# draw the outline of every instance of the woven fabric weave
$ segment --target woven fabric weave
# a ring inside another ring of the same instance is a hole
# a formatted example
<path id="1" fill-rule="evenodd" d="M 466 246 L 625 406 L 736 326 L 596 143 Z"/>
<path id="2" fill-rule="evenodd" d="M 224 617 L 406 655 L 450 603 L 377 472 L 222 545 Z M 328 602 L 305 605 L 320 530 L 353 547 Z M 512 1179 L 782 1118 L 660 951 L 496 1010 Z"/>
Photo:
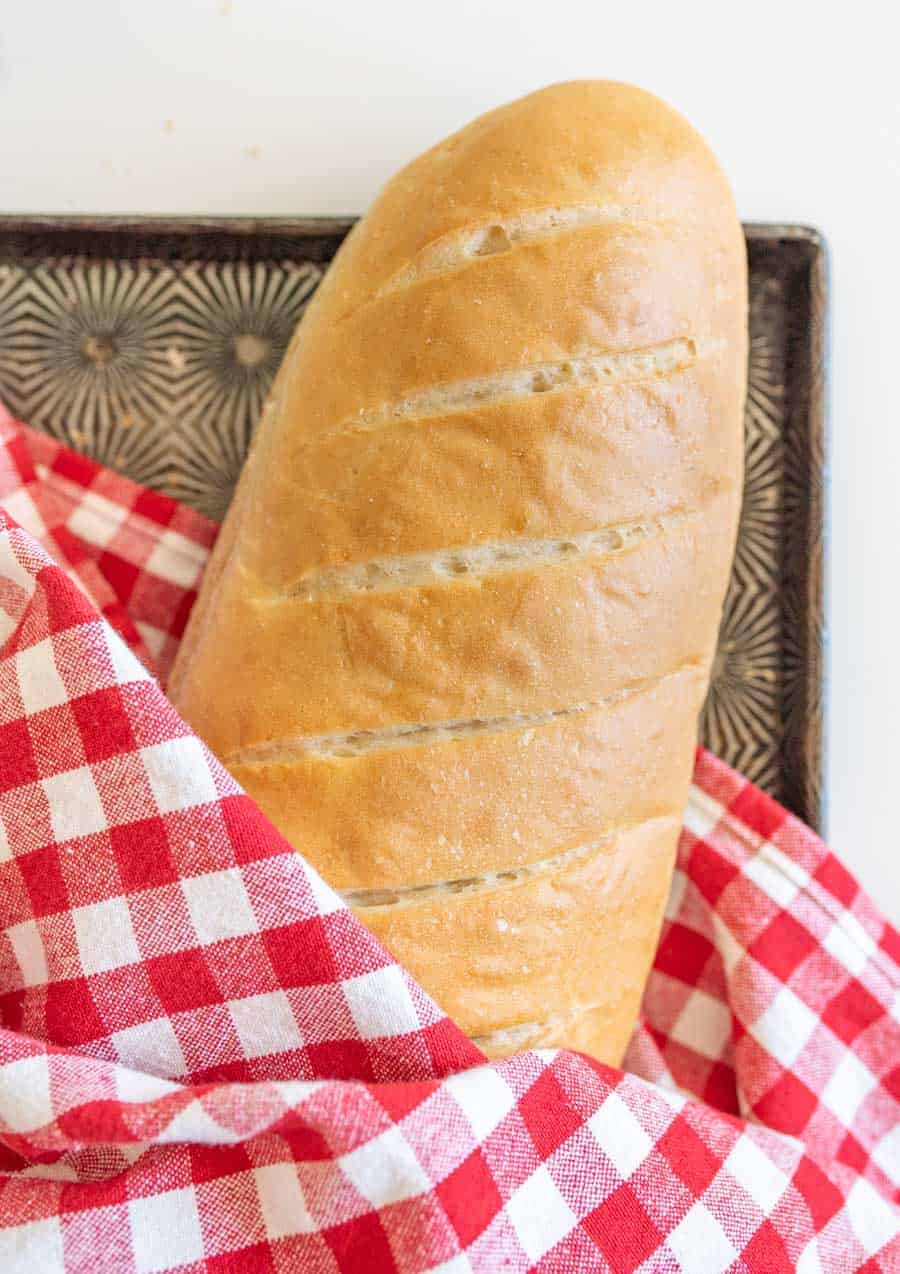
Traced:
<path id="1" fill-rule="evenodd" d="M 79 456 L 1 414 L 0 419 L 0 1103 L 0 1270 L 7 1271 L 586 1271 L 887 1271 L 900 1269 L 900 939 L 816 835 L 711 755 L 700 751 L 664 928 L 638 1026 L 622 1071 L 567 1051 L 538 1050 L 490 1065 L 269 823 L 181 720 L 161 691 L 217 528 L 197 514 Z"/>

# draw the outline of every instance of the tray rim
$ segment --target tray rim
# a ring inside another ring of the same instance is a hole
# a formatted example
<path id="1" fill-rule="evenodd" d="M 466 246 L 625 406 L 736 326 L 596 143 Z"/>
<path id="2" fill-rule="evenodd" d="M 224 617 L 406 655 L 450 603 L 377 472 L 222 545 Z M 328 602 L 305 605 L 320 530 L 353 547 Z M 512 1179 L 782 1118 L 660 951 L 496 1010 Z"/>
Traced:
<path id="1" fill-rule="evenodd" d="M 812 292 L 805 353 L 810 371 L 808 398 L 803 407 L 810 465 L 810 489 L 819 500 L 820 516 L 806 525 L 806 547 L 821 550 L 809 553 L 805 592 L 810 603 L 804 653 L 804 705 L 811 705 L 794 733 L 793 750 L 816 763 L 806 767 L 812 780 L 800 816 L 822 833 L 827 825 L 828 694 L 829 688 L 827 667 L 830 554 L 830 463 L 831 429 L 829 379 L 831 351 L 830 253 L 824 234 L 815 226 L 800 223 L 750 221 L 742 223 L 747 244 L 796 243 L 802 253 Z M 233 216 L 203 215 L 61 214 L 52 213 L 0 214 L 0 264 L 55 255 L 59 259 L 104 257 L 119 247 L 116 241 L 143 237 L 149 241 L 146 256 L 177 259 L 196 254 L 198 249 L 215 247 L 217 259 L 240 258 L 255 240 L 280 239 L 282 247 L 302 242 L 307 259 L 327 263 L 345 235 L 360 217 L 356 214 Z M 48 251 L 47 237 L 63 235 L 69 240 L 57 254 Z M 231 237 L 233 252 L 223 251 L 222 235 Z M 268 260 L 280 259 L 279 244 L 274 242 Z"/>
<path id="2" fill-rule="evenodd" d="M 31 213 L 27 214 L 0 214 L 0 255 L 8 254 L 8 239 L 17 237 L 30 238 L 48 232 L 83 233 L 92 236 L 106 232 L 114 236 L 140 233 L 152 236 L 184 238 L 225 233 L 245 238 L 260 234 L 282 234 L 288 237 L 342 234 L 349 230 L 362 214 L 313 214 L 288 217 L 280 215 L 244 216 L 125 214 L 75 214 Z M 818 252 L 827 253 L 827 242 L 822 232 L 814 226 L 802 223 L 746 221 L 742 223 L 746 238 L 764 241 L 793 240 L 806 242 Z"/>

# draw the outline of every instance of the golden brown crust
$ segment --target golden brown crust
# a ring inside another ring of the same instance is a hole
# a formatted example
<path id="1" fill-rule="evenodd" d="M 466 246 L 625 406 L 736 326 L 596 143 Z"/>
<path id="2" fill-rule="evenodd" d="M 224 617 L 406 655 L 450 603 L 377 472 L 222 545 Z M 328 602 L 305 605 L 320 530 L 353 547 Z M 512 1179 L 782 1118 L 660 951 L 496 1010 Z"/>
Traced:
<path id="1" fill-rule="evenodd" d="M 463 1030 L 477 1037 L 526 1023 L 545 1022 L 555 1044 L 568 1043 L 566 1029 L 584 1008 L 603 1014 L 593 1027 L 600 1030 L 588 1050 L 607 1062 L 617 1061 L 632 1029 L 654 948 L 666 892 L 659 885 L 670 877 L 681 819 L 669 816 L 620 834 L 612 844 L 568 870 L 489 893 L 433 900 L 418 906 L 360 912 L 361 918 L 406 967 L 411 968 Z M 453 960 L 448 959 L 448 932 L 452 937 Z"/>
<path id="2" fill-rule="evenodd" d="M 599 700 L 621 688 L 709 655 L 711 609 L 719 606 L 719 582 L 731 553 L 732 502 L 724 506 L 685 522 L 623 554 L 520 570 L 473 580 L 451 579 L 428 586 L 326 596 L 309 601 L 268 595 L 235 565 L 220 588 L 227 633 L 212 631 L 202 657 L 185 670 L 179 703 L 199 705 L 206 740 L 223 758 L 264 741 L 428 722 L 452 722 L 555 710 Z"/>
<path id="3" fill-rule="evenodd" d="M 261 572 L 283 570 L 288 580 L 325 565 L 522 536 L 540 538 L 565 527 L 569 533 L 701 506 L 726 483 L 735 483 L 734 438 L 710 427 L 713 420 L 729 417 L 735 411 L 734 390 L 724 382 L 718 358 L 707 358 L 671 376 L 533 397 L 434 418 L 427 426 L 427 447 L 422 422 L 402 420 L 386 424 L 370 436 L 351 431 L 330 434 L 304 444 L 291 487 L 279 487 L 271 494 L 273 518 L 289 518 L 295 538 L 289 562 L 261 563 Z M 490 497 L 474 501 L 473 495 L 488 480 Z M 648 482 L 647 449 L 654 450 L 653 480 Z M 440 502 L 422 498 L 428 491 L 440 491 Z"/>
<path id="4" fill-rule="evenodd" d="M 611 705 L 574 713 L 535 727 L 510 721 L 504 729 L 351 757 L 299 756 L 278 762 L 230 765 L 233 774 L 288 837 L 316 862 L 329 862 L 329 881 L 336 889 L 391 889 L 521 868 L 672 810 L 682 801 L 693 757 L 680 746 L 696 718 L 705 686 L 706 669 L 690 666 Z"/>
<path id="5" fill-rule="evenodd" d="M 728 187 L 709 151 L 685 121 L 650 95 L 620 84 L 560 84 L 493 112 L 429 151 L 396 176 L 343 246 L 291 344 L 184 642 L 171 686 L 177 705 L 294 843 L 352 902 L 392 950 L 490 1052 L 534 1041 L 573 1044 L 614 1062 L 624 1048 L 658 929 L 734 540 L 739 499 L 746 348 L 746 268 L 743 239 Z"/>

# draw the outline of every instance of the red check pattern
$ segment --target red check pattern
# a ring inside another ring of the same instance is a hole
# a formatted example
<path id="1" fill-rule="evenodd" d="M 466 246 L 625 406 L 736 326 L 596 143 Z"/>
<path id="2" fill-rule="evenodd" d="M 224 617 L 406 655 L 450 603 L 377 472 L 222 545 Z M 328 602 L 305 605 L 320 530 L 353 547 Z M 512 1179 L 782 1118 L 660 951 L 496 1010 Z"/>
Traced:
<path id="1" fill-rule="evenodd" d="M 815 835 L 715 758 L 700 752 L 665 926 L 639 1025 L 622 1072 L 567 1051 L 531 1051 L 490 1066 L 271 826 L 174 712 L 158 686 L 176 648 L 215 529 L 205 520 L 1 416 L 0 423 L 0 825 L 0 1268 L 4 1271 L 517 1271 L 898 1271 L 900 1263 L 900 939 Z"/>

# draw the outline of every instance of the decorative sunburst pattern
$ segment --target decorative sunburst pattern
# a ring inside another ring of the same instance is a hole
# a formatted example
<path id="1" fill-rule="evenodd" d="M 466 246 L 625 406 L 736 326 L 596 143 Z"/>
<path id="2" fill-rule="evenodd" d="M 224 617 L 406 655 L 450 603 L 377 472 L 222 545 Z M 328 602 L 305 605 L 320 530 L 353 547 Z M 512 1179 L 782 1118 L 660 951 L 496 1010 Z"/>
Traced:
<path id="1" fill-rule="evenodd" d="M 111 253 L 108 226 L 89 231 L 44 225 L 38 251 L 23 252 L 14 226 L 0 232 L 0 395 L 19 416 L 149 485 L 162 489 L 217 518 L 224 513 L 269 387 L 288 340 L 348 223 L 323 221 L 241 229 L 226 222 L 126 228 Z M 737 550 L 701 734 L 710 747 L 812 823 L 818 822 L 821 768 L 822 466 L 824 275 L 823 250 L 815 234 L 786 227 L 752 227 L 748 232 L 750 267 L 750 351 L 744 499 Z"/>
<path id="2" fill-rule="evenodd" d="M 214 517 L 223 517 L 263 402 L 293 330 L 321 276 L 321 267 L 308 261 L 201 262 L 64 259 L 0 267 L 0 392 L 15 413 L 142 483 L 163 489 Z"/>
<path id="3" fill-rule="evenodd" d="M 69 267 L 48 263 L 21 273 L 19 288 L 20 310 L 16 330 L 19 388 L 23 415 L 110 464 L 127 467 L 140 451 L 147 454 L 149 439 L 144 437 L 137 448 L 131 440 L 131 431 L 136 424 L 153 427 L 165 410 L 166 396 L 165 370 L 162 352 L 173 331 L 170 270 L 123 261 L 97 261 Z M 149 450 L 159 452 L 162 437 Z M 151 469 L 151 480 L 160 476 Z"/>
<path id="4" fill-rule="evenodd" d="M 781 657 L 781 617 L 763 596 L 732 577 L 704 714 L 703 735 L 708 746 L 727 756 L 730 763 L 774 794 L 780 791 L 780 762 L 782 727 L 780 708 L 780 691 L 783 673 Z"/>
<path id="5" fill-rule="evenodd" d="M 703 742 L 777 797 L 781 797 L 782 699 L 780 573 L 782 556 L 784 447 L 782 433 L 785 375 L 783 296 L 779 277 L 751 275 L 748 387 L 745 414 L 745 466 L 743 498 L 735 558 L 702 725 Z"/>
<path id="6" fill-rule="evenodd" d="M 268 391 L 294 329 L 322 274 L 313 264 L 281 266 L 259 261 L 223 267 L 217 263 L 190 264 L 181 272 L 179 334 L 172 356 L 182 360 L 183 404 L 178 426 L 182 497 L 219 517 L 223 516 Z"/>
<path id="7" fill-rule="evenodd" d="M 785 389 L 784 376 L 785 313 L 782 278 L 777 275 L 760 275 L 751 276 L 750 297 L 749 351 L 749 370 L 746 409 L 748 439 L 769 438 L 777 441 L 780 435 L 779 424 L 783 410 Z"/>
<path id="8" fill-rule="evenodd" d="M 745 483 L 737 547 L 701 733 L 706 744 L 816 826 L 820 818 L 821 734 L 822 507 L 821 502 L 823 423 L 821 391 L 824 319 L 824 289 L 821 285 L 822 247 L 815 237 L 785 228 L 780 239 L 773 230 L 757 242 L 750 236 L 750 359 L 745 424 Z"/>

